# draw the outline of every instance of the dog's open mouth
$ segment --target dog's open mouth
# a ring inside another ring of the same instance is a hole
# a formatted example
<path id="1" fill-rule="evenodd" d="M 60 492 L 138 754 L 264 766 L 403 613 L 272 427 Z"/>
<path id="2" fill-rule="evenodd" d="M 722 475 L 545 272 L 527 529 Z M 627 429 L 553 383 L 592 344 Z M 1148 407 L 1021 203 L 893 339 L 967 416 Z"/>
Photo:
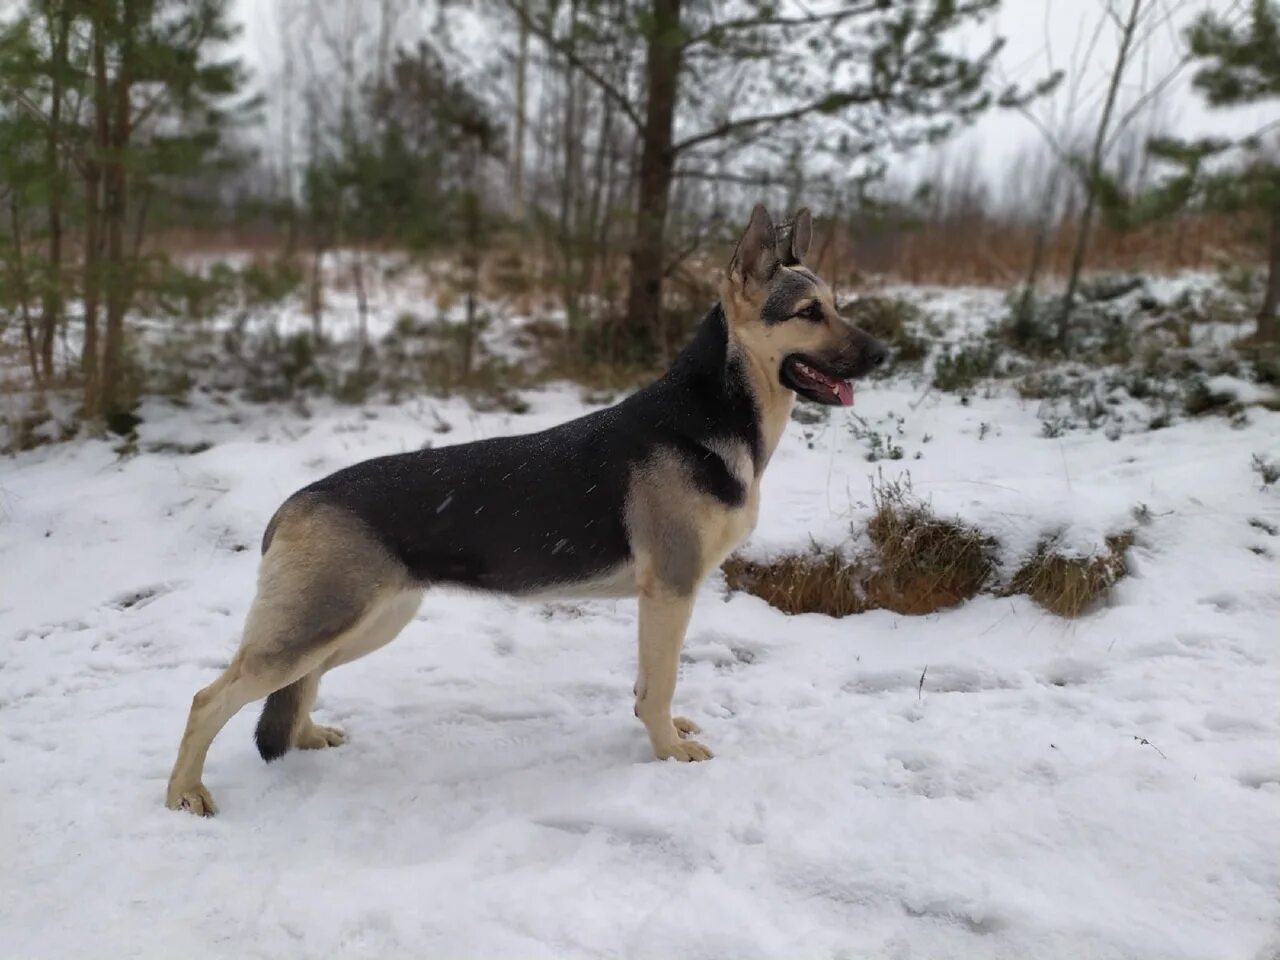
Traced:
<path id="1" fill-rule="evenodd" d="M 811 362 L 796 356 L 790 356 L 783 361 L 781 371 L 783 383 L 805 399 L 815 402 L 830 405 L 851 406 L 853 402 L 853 386 L 851 381 L 838 378 L 821 371 Z"/>

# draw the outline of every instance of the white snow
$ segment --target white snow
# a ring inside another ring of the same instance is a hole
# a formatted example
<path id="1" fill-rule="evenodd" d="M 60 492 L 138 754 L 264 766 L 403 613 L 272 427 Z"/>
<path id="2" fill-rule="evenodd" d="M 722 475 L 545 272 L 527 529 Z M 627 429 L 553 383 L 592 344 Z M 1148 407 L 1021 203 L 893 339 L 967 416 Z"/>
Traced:
<path id="1" fill-rule="evenodd" d="M 164 787 L 191 696 L 230 659 L 251 596 L 262 526 L 288 492 L 338 467 L 377 454 L 546 427 L 585 409 L 568 387 L 531 394 L 528 415 L 476 414 L 458 400 L 355 409 L 318 404 L 308 419 L 281 407 L 147 404 L 138 454 L 122 459 L 101 440 L 45 447 L 0 464 L 0 956 L 17 958 L 250 957 L 1004 958 L 1269 960 L 1280 947 L 1280 560 L 1280 490 L 1263 490 L 1249 457 L 1280 452 L 1280 415 L 1257 408 L 1237 430 L 1218 417 L 1107 439 L 1101 430 L 1044 438 L 1034 403 L 1000 393 L 968 403 L 899 379 L 859 388 L 856 407 L 815 428 L 791 424 L 767 475 L 755 554 L 847 541 L 867 517 L 871 474 L 909 471 L 917 494 L 1000 537 L 1007 563 L 1052 532 L 1084 552 L 1149 508 L 1124 579 L 1105 609 L 1068 623 L 1019 598 L 982 597 L 935 616 L 787 617 L 749 595 L 726 596 L 718 576 L 704 587 L 687 639 L 676 708 L 699 723 L 717 759 L 697 766 L 654 762 L 632 707 L 635 603 L 537 604 L 436 592 L 395 645 L 325 678 L 316 716 L 347 729 L 348 744 L 263 765 L 249 739 L 257 708 L 239 714 L 214 745 L 204 778 L 223 811 L 207 821 L 163 809 Z M 869 464 L 854 428 L 892 433 L 906 458 Z M 213 444 L 192 456 L 147 451 L 162 441 Z"/>

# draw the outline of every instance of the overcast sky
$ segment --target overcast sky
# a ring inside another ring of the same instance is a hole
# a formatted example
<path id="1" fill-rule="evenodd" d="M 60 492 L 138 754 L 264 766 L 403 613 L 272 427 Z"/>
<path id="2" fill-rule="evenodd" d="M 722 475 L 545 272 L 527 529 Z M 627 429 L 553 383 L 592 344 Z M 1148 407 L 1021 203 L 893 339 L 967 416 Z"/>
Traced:
<path id="1" fill-rule="evenodd" d="M 1036 103 L 1035 113 L 1054 129 L 1065 130 L 1069 113 L 1076 118 L 1076 127 L 1084 126 L 1098 114 L 1118 45 L 1117 31 L 1107 23 L 1090 49 L 1090 42 L 1105 15 L 1107 0 L 1004 0 L 1000 10 L 972 39 L 974 46 L 996 34 L 1008 41 L 998 61 L 999 80 L 1027 85 L 1059 68 L 1077 80 L 1064 84 L 1053 97 Z M 1142 40 L 1120 98 L 1122 109 L 1175 70 L 1184 53 L 1181 30 L 1199 11 L 1210 9 L 1239 17 L 1247 0 L 1145 0 L 1150 13 L 1141 32 Z M 1184 69 L 1170 84 L 1158 110 L 1165 131 L 1186 137 L 1214 133 L 1237 134 L 1257 129 L 1280 114 L 1275 106 L 1228 112 L 1207 110 L 1190 86 L 1191 70 Z M 1032 123 L 1015 112 L 992 113 L 945 150 L 949 153 L 977 148 L 988 177 L 996 182 L 1014 157 L 1040 137 Z M 261 84 L 269 84 L 278 52 L 276 0 L 236 0 L 235 8 L 246 29 L 241 51 Z M 1131 0 L 1110 0 L 1122 13 L 1128 10 Z M 335 0 L 310 0 L 317 5 Z"/>
<path id="2" fill-rule="evenodd" d="M 1098 116 L 1118 49 L 1118 31 L 1108 23 L 1089 52 L 1090 44 L 1107 9 L 1105 0 L 1004 0 L 999 13 L 985 30 L 1008 39 L 997 66 L 1002 77 L 1026 85 L 1058 68 L 1067 71 L 1068 79 L 1054 96 L 1035 105 L 1034 113 L 1051 124 L 1066 120 L 1072 98 L 1072 77 L 1076 77 L 1075 112 L 1078 124 L 1086 124 Z M 1190 84 L 1193 69 L 1176 70 L 1185 53 L 1181 29 L 1204 9 L 1239 17 L 1247 4 L 1239 0 L 1149 0 L 1151 15 L 1140 32 L 1143 41 L 1119 95 L 1121 104 L 1133 104 L 1143 93 L 1173 75 L 1166 91 L 1157 110 L 1165 131 L 1184 137 L 1251 132 L 1280 115 L 1276 105 L 1234 111 L 1208 110 Z M 1020 149 L 1040 136 L 1029 120 L 1012 111 L 990 114 L 964 140 L 981 144 L 988 171 L 998 173 Z M 1123 15 L 1130 7 L 1128 0 L 1113 0 Z"/>

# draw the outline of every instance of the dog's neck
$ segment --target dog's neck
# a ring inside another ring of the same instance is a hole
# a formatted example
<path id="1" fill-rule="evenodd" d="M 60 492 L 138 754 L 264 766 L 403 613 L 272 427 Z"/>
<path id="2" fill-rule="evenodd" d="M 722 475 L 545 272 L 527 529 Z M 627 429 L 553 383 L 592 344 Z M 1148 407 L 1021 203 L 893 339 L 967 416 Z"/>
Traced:
<path id="1" fill-rule="evenodd" d="M 775 361 L 759 355 L 734 336 L 732 324 L 727 324 L 730 356 L 735 356 L 739 358 L 757 409 L 762 452 L 762 460 L 757 472 L 762 473 L 777 447 L 789 418 L 795 398 L 795 393 L 781 384 Z"/>
<path id="2" fill-rule="evenodd" d="M 756 415 L 759 419 L 760 441 L 760 462 L 755 474 L 762 474 L 782 438 L 782 433 L 791 417 L 791 404 L 795 402 L 795 395 L 778 381 L 777 370 L 769 364 L 768 360 L 745 347 L 734 337 L 730 327 L 728 353 L 739 358 L 755 404 Z"/>
<path id="3" fill-rule="evenodd" d="M 777 446 L 790 414 L 794 393 L 783 386 L 765 358 L 758 356 L 734 334 L 733 326 L 721 305 L 717 304 L 704 319 L 691 340 L 673 365 L 671 373 L 676 376 L 696 378 L 716 393 L 727 408 L 749 408 L 754 427 L 750 453 L 757 479 L 762 473 Z"/>

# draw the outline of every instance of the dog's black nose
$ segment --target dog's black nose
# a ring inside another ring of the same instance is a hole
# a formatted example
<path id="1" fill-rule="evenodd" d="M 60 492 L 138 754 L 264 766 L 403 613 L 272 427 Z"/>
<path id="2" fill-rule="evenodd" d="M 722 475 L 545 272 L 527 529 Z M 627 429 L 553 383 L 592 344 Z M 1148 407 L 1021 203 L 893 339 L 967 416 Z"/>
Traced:
<path id="1" fill-rule="evenodd" d="M 866 353 L 867 360 L 872 367 L 880 367 L 885 363 L 889 355 L 888 347 L 884 344 L 878 341 L 874 341 L 868 347 Z"/>

